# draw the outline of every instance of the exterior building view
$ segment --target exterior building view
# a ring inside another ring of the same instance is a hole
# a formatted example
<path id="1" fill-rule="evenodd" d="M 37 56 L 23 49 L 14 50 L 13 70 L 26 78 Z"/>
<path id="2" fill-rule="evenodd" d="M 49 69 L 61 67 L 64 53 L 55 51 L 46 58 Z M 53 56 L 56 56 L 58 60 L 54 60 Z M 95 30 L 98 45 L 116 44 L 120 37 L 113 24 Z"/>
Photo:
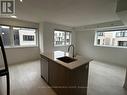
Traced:
<path id="1" fill-rule="evenodd" d="M 127 44 L 127 30 L 122 30 L 120 31 L 113 31 L 101 32 L 97 32 L 97 45 L 101 45 L 114 46 L 125 46 L 126 48 Z"/>
<path id="2" fill-rule="evenodd" d="M 36 39 L 36 29 L 23 28 L 17 27 L 13 27 L 11 31 L 10 27 L 8 26 L 0 26 L 0 34 L 2 35 L 3 43 L 5 46 L 11 46 L 9 45 L 14 44 L 16 46 L 26 46 L 30 45 L 31 46 L 35 46 L 37 44 Z M 13 41 L 9 38 L 13 38 L 14 40 Z M 13 32 L 11 32 L 12 30 Z"/>
<path id="3" fill-rule="evenodd" d="M 54 45 L 57 46 L 61 46 L 70 45 L 71 43 L 71 32 L 64 31 L 62 30 L 55 30 L 54 33 Z"/>
<path id="4" fill-rule="evenodd" d="M 21 46 L 25 46 L 29 44 L 30 45 L 36 45 L 36 36 L 35 31 L 36 33 L 35 29 L 23 29 L 19 30 L 19 40 L 20 38 L 19 42 Z"/>

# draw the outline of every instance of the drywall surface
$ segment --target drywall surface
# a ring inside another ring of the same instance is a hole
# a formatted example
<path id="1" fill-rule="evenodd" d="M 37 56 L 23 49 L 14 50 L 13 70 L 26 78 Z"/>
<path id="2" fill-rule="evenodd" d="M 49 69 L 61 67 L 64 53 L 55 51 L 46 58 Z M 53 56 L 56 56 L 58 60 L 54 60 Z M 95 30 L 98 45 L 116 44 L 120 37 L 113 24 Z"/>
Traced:
<path id="1" fill-rule="evenodd" d="M 8 63 L 8 64 L 12 64 L 19 63 L 31 60 L 39 59 L 39 47 L 17 47 L 17 48 L 15 47 L 13 48 L 7 48 L 5 49 L 7 57 Z M 3 25 L 18 26 L 24 27 L 37 28 L 37 29 L 39 28 L 39 24 L 37 23 L 25 21 L 14 19 L 4 18 L 0 18 L 0 24 Z M 1 50 L 0 53 L 0 65 L 3 65 L 3 60 Z"/>
<path id="2" fill-rule="evenodd" d="M 43 23 L 40 23 L 39 26 L 39 40 L 40 52 L 43 52 L 44 51 L 43 40 Z"/>
<path id="3" fill-rule="evenodd" d="M 26 61 L 39 59 L 39 48 L 37 47 L 25 47 L 27 48 L 23 47 L 21 48 L 7 48 L 5 49 L 7 57 L 8 63 L 8 64 L 12 64 L 24 62 Z M 0 65 L 3 65 L 3 60 L 1 50 L 0 53 Z"/>
<path id="4" fill-rule="evenodd" d="M 68 31 L 72 31 L 72 44 L 75 44 L 75 32 L 74 32 L 72 27 L 62 25 L 46 22 L 44 22 L 43 25 L 43 45 L 44 51 L 48 51 L 57 50 L 67 51 L 67 46 L 60 46 L 54 47 L 53 43 L 54 45 L 54 31 L 55 29 Z"/>
<path id="5" fill-rule="evenodd" d="M 29 27 L 32 28 L 30 27 L 34 28 L 38 28 L 39 26 L 39 24 L 34 22 L 25 21 L 11 18 L 0 18 L 0 24 L 12 26 L 18 26 L 25 27 Z"/>
<path id="6" fill-rule="evenodd" d="M 117 27 L 124 26 L 123 22 L 120 20 L 116 20 L 118 21 L 114 21 L 108 22 L 100 23 L 89 25 L 82 26 L 76 27 L 73 29 L 76 31 L 81 31 L 90 30 L 94 30 L 102 28 L 110 28 L 115 27 L 116 28 Z"/>
<path id="7" fill-rule="evenodd" d="M 0 95 L 4 95 L 3 91 L 4 91 L 2 86 L 3 84 L 3 80 L 2 79 L 4 78 L 0 77 Z"/>
<path id="8" fill-rule="evenodd" d="M 85 31 L 78 31 L 76 32 L 77 46 L 76 44 L 77 48 L 77 53 L 82 55 L 86 57 L 92 58 L 92 59 L 100 61 L 105 62 L 116 64 L 124 66 L 127 66 L 127 48 L 118 48 L 106 47 L 94 46 L 94 40 L 95 34 L 95 30 L 85 30 L 87 31 L 83 30 Z"/>
<path id="9" fill-rule="evenodd" d="M 74 29 L 76 34 L 76 48 L 77 53 L 85 57 L 88 57 L 95 60 L 105 62 L 119 65 L 123 66 L 127 66 L 127 48 L 120 48 L 108 47 L 94 46 L 95 32 L 98 30 L 103 30 L 114 29 L 125 28 L 125 27 L 122 21 L 120 20 L 116 21 L 114 21 L 101 23 L 90 25 L 77 27 Z"/>

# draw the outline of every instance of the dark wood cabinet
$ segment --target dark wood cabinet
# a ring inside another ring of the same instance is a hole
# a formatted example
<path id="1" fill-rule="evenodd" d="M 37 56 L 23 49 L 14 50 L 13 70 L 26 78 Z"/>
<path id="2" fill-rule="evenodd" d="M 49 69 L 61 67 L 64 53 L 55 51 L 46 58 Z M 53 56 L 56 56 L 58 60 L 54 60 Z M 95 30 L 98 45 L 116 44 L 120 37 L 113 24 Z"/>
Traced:
<path id="1" fill-rule="evenodd" d="M 126 88 L 127 90 L 127 67 L 126 70 L 126 75 L 125 79 L 124 88 Z"/>
<path id="2" fill-rule="evenodd" d="M 69 95 L 66 93 L 68 93 L 69 79 L 69 71 L 70 73 L 69 69 L 68 69 L 64 67 L 59 64 L 52 61 L 50 61 L 49 64 L 49 83 L 56 92 L 58 95 Z"/>
<path id="3" fill-rule="evenodd" d="M 87 64 L 85 64 L 81 66 L 71 70 L 52 60 L 48 59 L 48 83 L 54 90 L 58 95 L 87 95 L 87 89 L 88 75 L 89 67 L 89 63 Z M 42 59 L 41 61 L 43 61 Z"/>

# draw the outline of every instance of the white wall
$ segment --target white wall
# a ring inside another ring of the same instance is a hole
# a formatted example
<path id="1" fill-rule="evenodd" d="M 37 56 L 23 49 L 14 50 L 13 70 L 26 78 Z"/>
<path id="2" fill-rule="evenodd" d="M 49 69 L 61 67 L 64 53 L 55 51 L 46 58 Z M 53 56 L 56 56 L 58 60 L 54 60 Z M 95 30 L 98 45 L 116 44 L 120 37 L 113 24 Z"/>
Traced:
<path id="1" fill-rule="evenodd" d="M 39 48 L 37 47 L 27 47 L 29 48 L 25 47 L 27 48 L 18 48 L 12 49 L 14 48 L 10 49 L 6 49 L 8 61 L 10 64 L 15 63 L 17 63 L 31 60 L 35 60 L 39 58 Z M 15 56 L 12 56 L 13 55 Z"/>
<path id="2" fill-rule="evenodd" d="M 4 95 L 4 90 L 2 86 L 3 84 L 3 79 L 4 78 L 0 77 L 0 95 Z"/>
<path id="3" fill-rule="evenodd" d="M 6 50 L 7 60 L 8 58 L 8 64 L 12 64 L 19 63 L 31 60 L 39 59 L 39 53 L 40 55 L 39 48 L 40 47 L 28 47 L 24 48 L 26 47 L 23 47 L 19 48 L 8 48 L 4 49 Z M 26 27 L 39 28 L 39 24 L 37 23 L 25 21 L 14 19 L 0 18 L 0 24 L 8 25 L 13 26 L 19 26 Z M 0 65 L 2 65 L 3 61 L 1 51 L 0 52 Z"/>
<path id="4" fill-rule="evenodd" d="M 5 49 L 7 57 L 8 63 L 8 64 L 12 64 L 19 63 L 31 60 L 35 60 L 39 58 L 39 48 L 35 47 L 25 47 L 27 48 L 23 47 L 21 48 L 7 48 Z M 0 64 L 3 63 L 2 55 L 1 54 L 1 50 L 0 52 Z"/>
<path id="5" fill-rule="evenodd" d="M 63 25 L 56 24 L 47 22 L 44 22 L 41 27 L 43 26 L 43 32 L 42 30 L 43 34 L 43 43 L 44 51 L 60 50 L 65 51 L 67 50 L 67 47 L 66 46 L 60 47 L 62 46 L 56 47 L 55 48 L 53 44 L 54 42 L 54 30 L 57 29 L 61 30 L 72 31 L 72 44 L 75 44 L 75 34 L 72 27 L 67 26 Z"/>
<path id="6" fill-rule="evenodd" d="M 118 48 L 104 47 L 100 47 L 94 46 L 94 40 L 95 34 L 95 30 L 91 29 L 83 30 L 82 28 L 82 31 L 77 31 L 80 29 L 76 30 L 76 37 L 77 43 L 76 41 L 77 45 L 76 43 L 77 51 L 77 53 L 82 55 L 86 57 L 92 58 L 92 59 L 104 62 L 113 63 L 111 64 L 116 64 L 124 66 L 127 66 L 127 48 Z"/>
<path id="7" fill-rule="evenodd" d="M 40 52 L 43 52 L 44 51 L 43 40 L 43 28 L 44 26 L 42 22 L 40 22 L 39 27 L 39 40 Z"/>
<path id="8" fill-rule="evenodd" d="M 39 24 L 37 23 L 28 21 L 20 20 L 12 18 L 0 18 L 0 24 L 8 25 L 12 26 L 10 25 L 15 26 L 29 27 L 38 28 L 39 26 Z"/>

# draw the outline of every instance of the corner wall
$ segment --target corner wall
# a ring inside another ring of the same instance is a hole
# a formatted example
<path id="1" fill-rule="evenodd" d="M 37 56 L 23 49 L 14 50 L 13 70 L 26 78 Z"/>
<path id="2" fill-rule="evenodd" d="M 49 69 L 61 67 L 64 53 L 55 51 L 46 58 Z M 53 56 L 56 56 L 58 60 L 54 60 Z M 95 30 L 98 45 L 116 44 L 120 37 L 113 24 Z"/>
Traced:
<path id="1" fill-rule="evenodd" d="M 106 47 L 94 46 L 95 30 L 93 29 L 85 29 L 87 30 L 83 29 L 85 30 L 81 29 L 83 30 L 81 31 L 78 30 L 80 29 L 76 30 L 76 41 L 77 53 L 84 56 L 84 57 L 88 57 L 95 60 L 99 61 L 106 62 L 119 65 L 123 66 L 127 66 L 127 48 L 118 48 Z"/>
<path id="2" fill-rule="evenodd" d="M 54 45 L 54 31 L 55 29 L 68 31 L 72 31 L 72 44 L 76 45 L 75 44 L 75 34 L 72 27 L 67 26 L 63 25 L 56 24 L 47 22 L 44 22 L 43 25 L 43 43 L 44 51 L 51 51 L 58 50 L 67 51 L 67 46 L 62 46 L 54 47 L 53 43 Z"/>

